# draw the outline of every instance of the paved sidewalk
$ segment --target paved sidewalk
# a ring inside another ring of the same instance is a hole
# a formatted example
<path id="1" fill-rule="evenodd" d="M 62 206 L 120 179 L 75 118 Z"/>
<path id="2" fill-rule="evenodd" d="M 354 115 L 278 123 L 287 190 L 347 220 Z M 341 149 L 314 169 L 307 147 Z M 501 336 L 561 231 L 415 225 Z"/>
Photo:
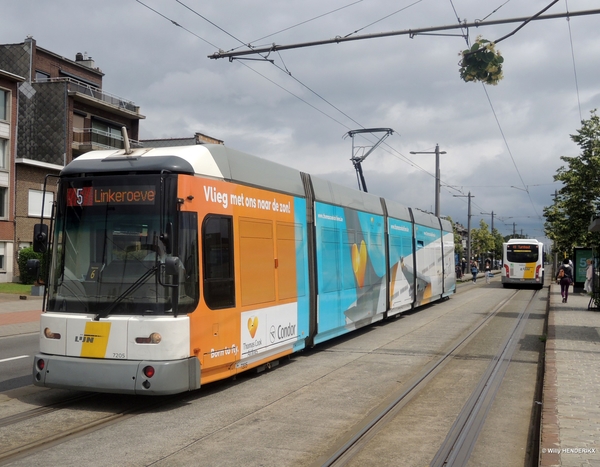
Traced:
<path id="1" fill-rule="evenodd" d="M 42 297 L 24 296 L 27 298 L 23 299 L 18 295 L 10 294 L 0 294 L 0 337 L 39 332 L 39 319 L 42 308 Z"/>
<path id="2" fill-rule="evenodd" d="M 553 283 L 550 287 L 548 326 L 545 361 L 540 450 L 540 466 L 600 466 L 600 310 L 588 310 L 589 295 L 585 294 L 569 294 L 568 303 L 562 303 L 559 285 Z"/>

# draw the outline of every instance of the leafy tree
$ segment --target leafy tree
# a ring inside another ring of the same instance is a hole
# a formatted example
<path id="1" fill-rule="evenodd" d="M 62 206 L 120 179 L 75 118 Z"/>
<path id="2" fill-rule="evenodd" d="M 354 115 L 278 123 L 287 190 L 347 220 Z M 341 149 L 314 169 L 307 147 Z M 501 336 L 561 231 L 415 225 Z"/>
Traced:
<path id="1" fill-rule="evenodd" d="M 546 220 L 544 227 L 547 237 L 554 241 L 558 251 L 570 254 L 574 246 L 600 245 L 600 233 L 592 233 L 588 231 L 589 225 L 592 217 L 598 210 L 600 202 L 600 185 L 598 181 L 600 177 L 600 119 L 593 109 L 590 119 L 582 121 L 582 126 L 575 135 L 570 135 L 572 140 L 581 148 L 581 155 L 573 157 L 561 156 L 561 160 L 566 164 L 558 169 L 553 180 L 563 182 L 563 187 L 558 191 L 553 204 L 543 209 Z"/>
<path id="2" fill-rule="evenodd" d="M 471 229 L 471 245 L 472 255 L 475 257 L 479 257 L 482 255 L 488 255 L 494 248 L 494 238 L 489 231 L 489 227 L 485 221 L 481 218 L 480 225 L 480 229 Z"/>
<path id="3" fill-rule="evenodd" d="M 503 243 L 505 242 L 504 238 L 500 232 L 495 228 L 494 228 L 492 232 L 493 244 L 494 245 L 492 250 L 494 254 L 494 258 L 501 261 L 503 253 Z"/>

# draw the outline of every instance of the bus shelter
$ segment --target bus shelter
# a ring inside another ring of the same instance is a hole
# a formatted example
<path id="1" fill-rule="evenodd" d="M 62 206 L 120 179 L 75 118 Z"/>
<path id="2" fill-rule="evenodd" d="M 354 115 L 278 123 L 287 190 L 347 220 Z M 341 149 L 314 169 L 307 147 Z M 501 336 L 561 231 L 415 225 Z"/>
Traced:
<path id="1" fill-rule="evenodd" d="M 594 245 L 592 248 L 592 252 L 591 256 L 593 268 L 593 275 L 591 296 L 588 305 L 588 309 L 593 310 L 600 310 L 600 277 L 599 273 L 600 269 L 600 245 Z M 600 216 L 594 216 L 588 230 L 591 232 L 600 232 Z"/>

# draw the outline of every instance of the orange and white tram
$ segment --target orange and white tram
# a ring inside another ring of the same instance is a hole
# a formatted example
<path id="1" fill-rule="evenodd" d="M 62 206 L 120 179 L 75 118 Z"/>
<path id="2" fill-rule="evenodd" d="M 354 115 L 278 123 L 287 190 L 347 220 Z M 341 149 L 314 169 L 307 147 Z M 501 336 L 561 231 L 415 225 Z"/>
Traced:
<path id="1" fill-rule="evenodd" d="M 198 389 L 201 385 L 254 368 L 387 317 L 445 297 L 455 292 L 453 228 L 448 221 L 376 196 L 337 185 L 305 173 L 219 145 L 96 151 L 81 155 L 61 170 L 52 225 L 37 224 L 34 235 L 34 248 L 50 255 L 44 311 L 41 317 L 40 352 L 34 357 L 33 380 L 38 386 L 131 394 L 169 394 Z"/>

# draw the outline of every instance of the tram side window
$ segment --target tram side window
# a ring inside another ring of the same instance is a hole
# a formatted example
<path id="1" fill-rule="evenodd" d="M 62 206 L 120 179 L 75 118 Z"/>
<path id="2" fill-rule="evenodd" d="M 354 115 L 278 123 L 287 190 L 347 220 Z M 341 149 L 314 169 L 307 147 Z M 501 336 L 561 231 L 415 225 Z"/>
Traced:
<path id="1" fill-rule="evenodd" d="M 227 308 L 235 305 L 235 292 L 233 258 L 233 237 L 232 218 L 228 216 L 211 215 L 204 220 L 202 231 L 203 246 L 204 286 L 204 298 L 208 306 L 212 309 Z"/>
<path id="2" fill-rule="evenodd" d="M 187 313 L 194 311 L 199 299 L 198 286 L 198 256 L 197 214 L 193 212 L 179 212 L 180 235 L 179 240 L 179 255 L 183 263 L 185 274 L 179 279 L 183 282 L 180 286 L 180 296 L 179 298 L 180 312 Z"/>

